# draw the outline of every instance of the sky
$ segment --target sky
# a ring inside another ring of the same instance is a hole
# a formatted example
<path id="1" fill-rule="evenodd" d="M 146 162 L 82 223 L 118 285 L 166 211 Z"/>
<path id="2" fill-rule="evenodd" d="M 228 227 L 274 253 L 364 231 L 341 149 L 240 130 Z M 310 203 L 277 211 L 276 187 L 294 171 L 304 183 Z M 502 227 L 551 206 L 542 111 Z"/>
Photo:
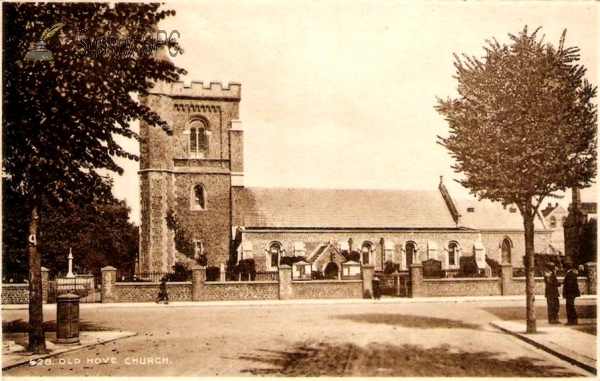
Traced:
<path id="1" fill-rule="evenodd" d="M 437 141 L 437 135 L 448 136 L 448 124 L 434 109 L 437 97 L 444 98 L 457 96 L 453 53 L 482 57 L 486 39 L 496 38 L 500 43 L 510 43 L 508 33 L 517 35 L 526 24 L 531 31 L 540 26 L 546 41 L 557 45 L 563 30 L 567 29 L 566 46 L 580 46 L 581 63 L 588 69 L 587 78 L 597 86 L 598 50 L 598 2 L 485 2 L 321 1 L 278 1 L 270 0 L 169 2 L 163 8 L 178 12 L 160 24 L 160 29 L 180 32 L 179 42 L 186 52 L 171 61 L 189 72 L 184 81 L 238 82 L 242 84 L 240 115 L 244 129 L 245 185 L 249 187 L 296 187 L 386 189 L 436 189 L 441 177 L 454 198 L 469 198 L 468 192 L 453 180 L 461 177 L 452 170 L 453 159 Z M 115 178 L 115 195 L 127 200 L 132 209 L 131 220 L 139 222 L 139 162 L 121 162 L 125 169 L 125 176 Z M 595 201 L 595 187 L 582 193 L 585 201 Z M 547 200 L 567 207 L 571 197 L 568 191 L 564 200 Z M 136 143 L 122 142 L 132 152 L 140 152 Z"/>

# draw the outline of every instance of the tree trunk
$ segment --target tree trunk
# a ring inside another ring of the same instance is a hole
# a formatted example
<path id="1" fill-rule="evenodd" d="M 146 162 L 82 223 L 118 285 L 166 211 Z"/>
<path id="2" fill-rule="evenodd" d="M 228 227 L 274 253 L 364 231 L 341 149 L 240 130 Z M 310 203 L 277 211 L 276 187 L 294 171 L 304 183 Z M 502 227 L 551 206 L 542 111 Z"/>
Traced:
<path id="1" fill-rule="evenodd" d="M 525 213 L 523 213 L 525 234 L 525 262 L 526 284 L 526 333 L 532 334 L 537 332 L 534 301 L 535 303 L 534 254 L 534 218 L 533 207 L 529 201 L 525 208 Z"/>
<path id="2" fill-rule="evenodd" d="M 29 282 L 30 299 L 29 304 L 29 337 L 28 350 L 36 354 L 42 354 L 46 352 L 45 337 L 43 329 L 43 311 L 42 288 L 41 265 L 41 258 L 37 249 L 36 245 L 38 225 L 38 204 L 36 199 L 34 199 L 30 215 L 29 227 L 28 248 Z"/>

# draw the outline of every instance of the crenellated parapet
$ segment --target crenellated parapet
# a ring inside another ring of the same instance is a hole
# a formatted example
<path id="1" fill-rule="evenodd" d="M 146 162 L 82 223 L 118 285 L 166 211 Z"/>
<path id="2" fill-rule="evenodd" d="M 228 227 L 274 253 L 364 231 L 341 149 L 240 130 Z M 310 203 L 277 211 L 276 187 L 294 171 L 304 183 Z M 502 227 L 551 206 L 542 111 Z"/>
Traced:
<path id="1" fill-rule="evenodd" d="M 158 94 L 167 95 L 175 98 L 180 97 L 215 99 L 232 100 L 240 101 L 241 97 L 241 84 L 233 82 L 230 82 L 226 88 L 221 82 L 210 82 L 206 87 L 203 81 L 193 81 L 188 85 L 181 81 L 171 83 L 161 82 L 157 83 L 155 87 L 149 91 L 152 94 Z"/>

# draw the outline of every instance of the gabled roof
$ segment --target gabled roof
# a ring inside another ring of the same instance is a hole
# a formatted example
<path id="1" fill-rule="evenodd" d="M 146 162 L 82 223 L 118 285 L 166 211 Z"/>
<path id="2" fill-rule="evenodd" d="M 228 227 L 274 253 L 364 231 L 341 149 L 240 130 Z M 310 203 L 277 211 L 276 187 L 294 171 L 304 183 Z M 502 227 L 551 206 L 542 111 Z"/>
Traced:
<path id="1" fill-rule="evenodd" d="M 334 244 L 330 243 L 325 243 L 321 245 L 306 259 L 310 263 L 315 263 L 324 255 L 329 252 L 329 253 L 333 253 L 338 255 L 344 258 L 345 260 L 346 256 L 337 248 L 336 248 Z"/>
<path id="2" fill-rule="evenodd" d="M 506 206 L 506 208 L 500 203 L 487 200 L 478 200 L 474 199 L 464 199 L 454 200 L 458 210 L 461 215 L 460 221 L 460 225 L 471 229 L 500 231 L 505 230 L 524 230 L 523 219 L 517 207 L 513 205 Z M 545 226 L 538 215 L 534 222 L 534 229 L 545 229 Z"/>
<path id="3" fill-rule="evenodd" d="M 330 243 L 325 243 L 327 244 L 322 244 L 318 246 L 314 252 L 309 255 L 307 259 L 312 262 L 313 262 L 320 257 L 325 250 L 332 244 Z"/>
<path id="4" fill-rule="evenodd" d="M 544 217 L 548 217 L 550 214 L 557 213 L 567 214 L 567 210 L 557 203 L 556 204 L 555 206 L 549 206 L 542 210 L 541 212 Z"/>
<path id="5" fill-rule="evenodd" d="M 381 190 L 285 188 L 245 188 L 242 204 L 244 224 L 247 228 L 456 228 L 456 225 L 439 190 Z"/>
<path id="6" fill-rule="evenodd" d="M 547 255 L 564 255 L 561 251 L 556 248 L 551 244 L 548 244 L 540 253 L 540 254 Z"/>

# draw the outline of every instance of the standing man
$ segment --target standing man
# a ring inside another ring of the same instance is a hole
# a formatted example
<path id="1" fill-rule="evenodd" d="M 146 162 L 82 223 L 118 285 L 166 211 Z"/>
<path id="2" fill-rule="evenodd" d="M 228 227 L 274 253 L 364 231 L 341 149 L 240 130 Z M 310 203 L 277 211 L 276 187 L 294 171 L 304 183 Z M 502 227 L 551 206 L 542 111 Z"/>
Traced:
<path id="1" fill-rule="evenodd" d="M 547 300 L 548 322 L 550 324 L 561 324 L 558 320 L 559 308 L 559 289 L 560 284 L 556 276 L 555 268 L 554 263 L 550 262 L 547 265 L 547 270 L 544 275 L 545 289 L 545 296 Z"/>
<path id="2" fill-rule="evenodd" d="M 581 296 L 578 286 L 577 276 L 577 272 L 573 268 L 571 264 L 566 264 L 567 272 L 564 279 L 563 288 L 563 298 L 566 299 L 566 305 L 567 317 L 568 321 L 565 325 L 578 325 L 578 319 L 574 304 L 575 298 Z"/>
<path id="3" fill-rule="evenodd" d="M 166 277 L 163 277 L 160 284 L 159 289 L 158 297 L 157 297 L 156 301 L 157 305 L 160 301 L 164 301 L 164 304 L 169 304 L 169 298 L 167 290 Z"/>

